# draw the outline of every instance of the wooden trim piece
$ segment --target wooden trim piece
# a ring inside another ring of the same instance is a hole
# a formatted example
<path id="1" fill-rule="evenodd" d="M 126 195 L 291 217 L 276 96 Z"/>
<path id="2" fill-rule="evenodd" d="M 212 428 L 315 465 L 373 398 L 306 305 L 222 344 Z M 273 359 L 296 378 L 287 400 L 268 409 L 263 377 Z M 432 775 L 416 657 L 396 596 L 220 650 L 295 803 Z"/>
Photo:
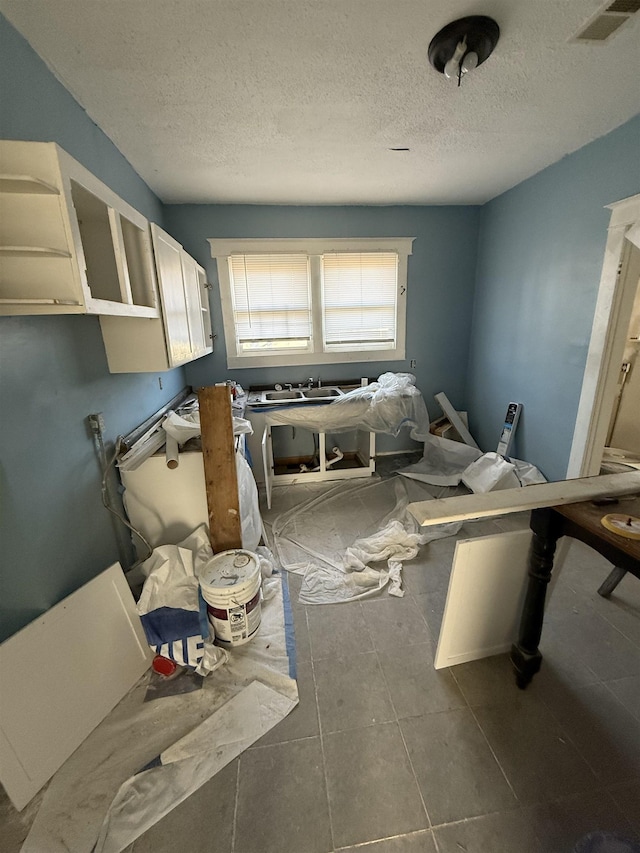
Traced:
<path id="1" fill-rule="evenodd" d="M 207 502 L 210 540 L 214 553 L 242 547 L 242 540 L 236 465 L 232 423 L 231 405 L 229 388 L 225 386 L 208 386 L 198 390 L 201 433 Z"/>
<path id="2" fill-rule="evenodd" d="M 522 488 L 502 490 L 487 493 L 410 503 L 408 508 L 421 526 L 500 515 L 544 507 L 555 506 L 592 499 L 633 493 L 640 490 L 640 470 L 627 473 L 613 474 L 534 485 Z"/>
<path id="3" fill-rule="evenodd" d="M 246 254 L 257 253 L 286 253 L 305 252 L 309 254 L 321 254 L 336 251 L 353 251 L 386 252 L 395 251 L 402 255 L 412 254 L 413 237 L 369 238 L 356 237 L 352 238 L 257 238 L 224 239 L 208 238 L 213 258 L 225 258 L 235 252 Z"/>
<path id="4" fill-rule="evenodd" d="M 449 420 L 465 443 L 473 448 L 480 449 L 459 415 L 449 400 L 444 392 L 435 395 L 436 400 Z"/>

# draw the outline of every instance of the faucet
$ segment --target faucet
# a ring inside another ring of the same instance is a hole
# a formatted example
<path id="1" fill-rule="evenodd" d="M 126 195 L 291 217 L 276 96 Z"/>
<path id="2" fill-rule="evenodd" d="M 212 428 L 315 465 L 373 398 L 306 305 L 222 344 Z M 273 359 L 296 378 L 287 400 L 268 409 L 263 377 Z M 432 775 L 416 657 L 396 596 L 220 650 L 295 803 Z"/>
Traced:
<path id="1" fill-rule="evenodd" d="M 285 388 L 290 391 L 294 390 L 293 389 L 293 387 L 291 383 L 284 383 Z"/>

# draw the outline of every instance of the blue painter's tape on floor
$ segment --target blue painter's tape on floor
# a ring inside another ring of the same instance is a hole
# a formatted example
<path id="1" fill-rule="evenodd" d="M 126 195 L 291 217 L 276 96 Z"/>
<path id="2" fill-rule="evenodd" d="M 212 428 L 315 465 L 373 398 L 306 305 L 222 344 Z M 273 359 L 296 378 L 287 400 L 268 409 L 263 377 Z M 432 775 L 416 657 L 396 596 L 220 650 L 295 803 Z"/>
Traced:
<path id="1" fill-rule="evenodd" d="M 283 602 L 286 647 L 289 661 L 289 676 L 294 679 L 297 679 L 296 655 L 295 636 L 287 572 L 283 571 L 282 576 Z"/>

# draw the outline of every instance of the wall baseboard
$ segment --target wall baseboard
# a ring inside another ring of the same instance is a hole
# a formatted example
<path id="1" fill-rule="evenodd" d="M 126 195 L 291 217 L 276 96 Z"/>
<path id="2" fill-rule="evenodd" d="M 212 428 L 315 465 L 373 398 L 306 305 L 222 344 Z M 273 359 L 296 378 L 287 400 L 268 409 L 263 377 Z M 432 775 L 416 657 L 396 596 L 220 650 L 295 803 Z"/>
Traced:
<path id="1" fill-rule="evenodd" d="M 420 452 L 420 448 L 414 448 L 410 449 L 402 450 L 382 451 L 375 454 L 376 458 L 383 457 L 393 456 L 414 454 L 415 453 Z"/>

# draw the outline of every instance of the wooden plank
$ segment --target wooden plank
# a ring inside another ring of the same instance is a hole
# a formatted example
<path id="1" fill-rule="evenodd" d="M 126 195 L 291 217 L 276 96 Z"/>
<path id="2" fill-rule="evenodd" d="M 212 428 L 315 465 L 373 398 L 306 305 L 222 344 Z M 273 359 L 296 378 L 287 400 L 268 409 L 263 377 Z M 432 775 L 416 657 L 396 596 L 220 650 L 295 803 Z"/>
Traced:
<path id="1" fill-rule="evenodd" d="M 230 396 L 228 386 L 208 386 L 198 390 L 202 444 L 210 539 L 214 553 L 242 547 L 241 522 L 240 515 Z"/>
<path id="2" fill-rule="evenodd" d="M 470 433 L 465 424 L 443 391 L 434 397 L 439 404 L 449 420 L 465 443 L 470 446 L 479 449 L 477 444 Z"/>
<path id="3" fill-rule="evenodd" d="M 152 657 L 129 587 L 119 564 L 114 564 L 0 645 L 0 779 L 15 807 L 20 811 L 113 708 L 149 667 Z"/>
<path id="4" fill-rule="evenodd" d="M 502 490 L 487 493 L 410 503 L 408 508 L 421 526 L 499 515 L 611 496 L 640 492 L 640 471 L 613 474 L 532 485 L 522 488 Z"/>

